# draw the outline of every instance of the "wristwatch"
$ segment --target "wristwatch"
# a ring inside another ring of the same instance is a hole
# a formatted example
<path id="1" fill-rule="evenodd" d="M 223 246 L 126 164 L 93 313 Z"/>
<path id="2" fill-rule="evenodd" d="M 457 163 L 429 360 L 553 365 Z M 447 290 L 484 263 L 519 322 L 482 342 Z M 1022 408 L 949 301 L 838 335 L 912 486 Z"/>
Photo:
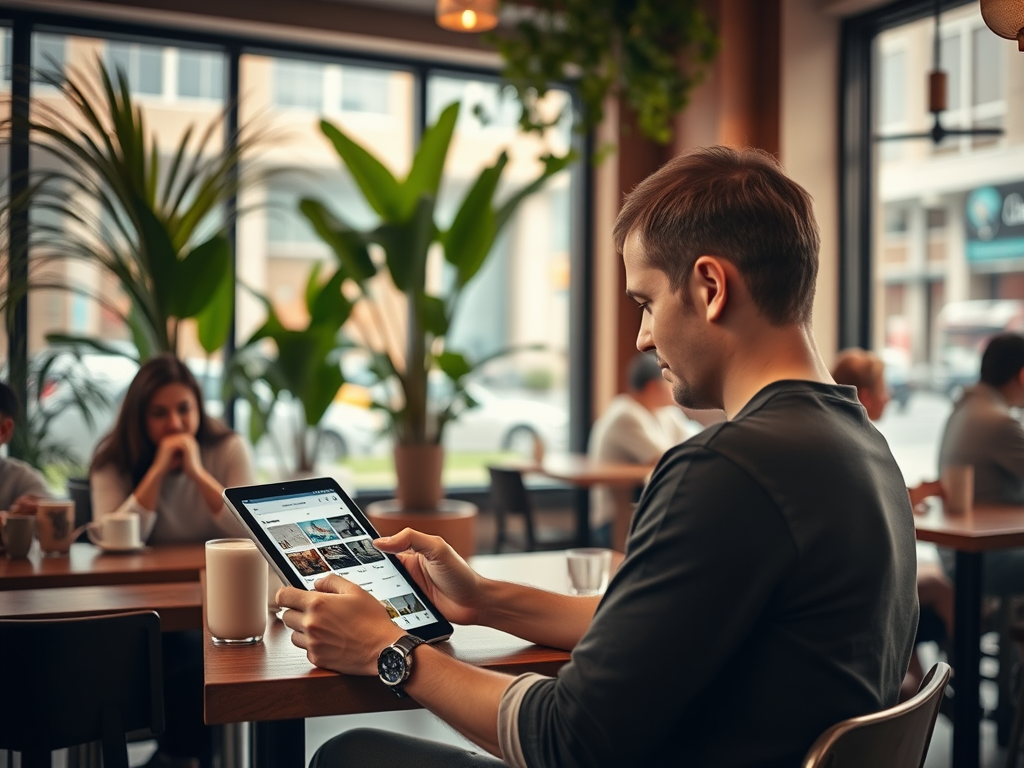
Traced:
<path id="1" fill-rule="evenodd" d="M 407 634 L 395 641 L 395 643 L 383 649 L 378 656 L 377 666 L 380 680 L 400 697 L 406 696 L 402 686 L 408 679 L 411 673 L 412 665 L 412 651 L 425 641 L 413 635 Z"/>

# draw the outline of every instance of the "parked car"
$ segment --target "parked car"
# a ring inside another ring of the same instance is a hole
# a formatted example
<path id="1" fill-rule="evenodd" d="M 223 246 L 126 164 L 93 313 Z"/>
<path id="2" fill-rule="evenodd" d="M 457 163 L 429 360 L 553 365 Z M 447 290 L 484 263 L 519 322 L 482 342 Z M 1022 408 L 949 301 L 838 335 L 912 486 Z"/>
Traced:
<path id="1" fill-rule="evenodd" d="M 979 378 L 981 356 L 989 339 L 996 334 L 1009 331 L 1024 332 L 1024 301 L 1002 299 L 998 300 L 977 300 L 949 302 L 939 312 L 936 323 L 936 330 L 938 342 L 938 355 L 933 371 L 933 388 L 953 398 L 958 397 L 964 387 L 975 383 Z"/>
<path id="2" fill-rule="evenodd" d="M 445 427 L 445 447 L 451 451 L 483 452 L 512 451 L 531 456 L 535 440 L 540 438 L 549 452 L 566 451 L 568 444 L 568 414 L 565 409 L 546 403 L 520 396 L 505 396 L 472 381 L 466 387 L 468 394 L 478 403 L 477 407 L 465 411 Z"/>

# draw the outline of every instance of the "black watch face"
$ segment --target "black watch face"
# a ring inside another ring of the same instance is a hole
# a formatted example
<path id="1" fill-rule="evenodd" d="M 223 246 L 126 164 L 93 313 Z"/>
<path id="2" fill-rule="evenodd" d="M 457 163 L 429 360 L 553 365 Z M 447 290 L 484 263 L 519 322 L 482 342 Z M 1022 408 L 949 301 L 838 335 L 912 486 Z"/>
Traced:
<path id="1" fill-rule="evenodd" d="M 398 651 L 390 647 L 382 651 L 378 659 L 378 670 L 380 678 L 385 682 L 389 684 L 397 684 L 401 682 L 405 673 L 406 667 L 406 662 L 404 656 Z"/>

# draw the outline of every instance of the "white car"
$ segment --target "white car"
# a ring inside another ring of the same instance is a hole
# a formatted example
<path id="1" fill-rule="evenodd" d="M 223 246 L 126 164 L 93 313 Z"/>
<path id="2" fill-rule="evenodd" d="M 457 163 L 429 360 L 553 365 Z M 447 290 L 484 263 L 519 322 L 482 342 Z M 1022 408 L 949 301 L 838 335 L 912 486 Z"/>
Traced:
<path id="1" fill-rule="evenodd" d="M 539 438 L 548 452 L 565 452 L 568 445 L 568 414 L 565 409 L 546 403 L 520 396 L 504 396 L 474 382 L 466 385 L 467 392 L 479 405 L 462 413 L 445 427 L 444 444 L 449 451 L 490 452 L 510 450 L 523 455 L 532 455 L 535 440 Z"/>

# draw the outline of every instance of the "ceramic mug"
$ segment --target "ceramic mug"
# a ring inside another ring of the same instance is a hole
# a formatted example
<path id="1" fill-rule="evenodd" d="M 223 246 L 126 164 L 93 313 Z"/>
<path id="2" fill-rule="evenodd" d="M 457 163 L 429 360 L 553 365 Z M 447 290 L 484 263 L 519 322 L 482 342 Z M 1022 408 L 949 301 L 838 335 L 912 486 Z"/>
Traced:
<path id="1" fill-rule="evenodd" d="M 73 501 L 64 499 L 42 499 L 38 501 L 36 517 L 36 530 L 42 552 L 46 556 L 57 556 L 67 554 L 72 544 L 84 528 L 75 529 L 75 506 Z"/>
<path id="2" fill-rule="evenodd" d="M 125 551 L 139 549 L 142 545 L 140 533 L 140 519 L 138 514 L 131 512 L 124 512 L 111 514 L 97 521 L 85 525 L 90 542 L 103 549 L 113 551 Z"/>
<path id="3" fill-rule="evenodd" d="M 2 511 L 0 515 L 0 537 L 7 549 L 7 556 L 13 559 L 21 559 L 27 557 L 33 540 L 36 522 L 36 515 L 25 515 Z"/>

